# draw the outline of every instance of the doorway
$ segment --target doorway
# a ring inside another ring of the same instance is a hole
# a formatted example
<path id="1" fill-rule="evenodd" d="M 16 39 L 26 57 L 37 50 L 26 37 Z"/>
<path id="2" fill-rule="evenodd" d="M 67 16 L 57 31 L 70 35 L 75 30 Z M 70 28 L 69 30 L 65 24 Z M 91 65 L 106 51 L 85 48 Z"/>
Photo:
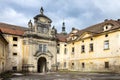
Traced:
<path id="1" fill-rule="evenodd" d="M 37 70 L 39 73 L 46 72 L 47 66 L 46 61 L 47 63 L 46 58 L 42 57 L 41 56 L 38 60 L 37 66 Z"/>

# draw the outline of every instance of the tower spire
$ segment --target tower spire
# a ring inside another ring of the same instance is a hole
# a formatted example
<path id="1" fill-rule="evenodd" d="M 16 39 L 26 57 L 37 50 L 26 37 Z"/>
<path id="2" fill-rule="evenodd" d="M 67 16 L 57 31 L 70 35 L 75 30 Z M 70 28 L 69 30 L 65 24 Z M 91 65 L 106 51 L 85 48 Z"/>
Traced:
<path id="1" fill-rule="evenodd" d="M 63 22 L 62 27 L 62 32 L 65 32 L 65 22 Z"/>
<path id="2" fill-rule="evenodd" d="M 43 7 L 41 7 L 40 12 L 43 16 L 43 14 L 44 10 Z"/>
<path id="3" fill-rule="evenodd" d="M 62 34 L 65 34 L 63 35 L 67 34 L 65 28 L 65 22 L 63 20 L 62 27 Z"/>

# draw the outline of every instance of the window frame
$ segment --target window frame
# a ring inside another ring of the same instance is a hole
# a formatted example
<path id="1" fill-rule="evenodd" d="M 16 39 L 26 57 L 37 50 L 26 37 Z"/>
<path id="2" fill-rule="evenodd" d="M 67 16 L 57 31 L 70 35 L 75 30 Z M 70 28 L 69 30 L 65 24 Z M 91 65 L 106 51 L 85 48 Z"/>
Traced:
<path id="1" fill-rule="evenodd" d="M 83 62 L 81 64 L 83 69 L 84 67 L 85 69 L 85 63 Z"/>
<path id="2" fill-rule="evenodd" d="M 109 40 L 105 40 L 104 43 L 104 50 L 109 50 Z"/>
<path id="3" fill-rule="evenodd" d="M 39 51 L 45 53 L 47 52 L 47 44 L 39 44 Z"/>
<path id="4" fill-rule="evenodd" d="M 94 51 L 94 47 L 93 43 L 90 43 L 89 46 L 89 51 L 92 52 Z"/>
<path id="5" fill-rule="evenodd" d="M 72 47 L 72 53 L 76 52 L 75 51 L 75 47 Z"/>
<path id="6" fill-rule="evenodd" d="M 18 37 L 13 37 L 13 41 L 18 41 Z"/>
<path id="7" fill-rule="evenodd" d="M 85 45 L 81 45 L 81 53 L 85 53 Z"/>
<path id="8" fill-rule="evenodd" d="M 104 62 L 105 68 L 108 69 L 109 67 L 109 62 Z"/>

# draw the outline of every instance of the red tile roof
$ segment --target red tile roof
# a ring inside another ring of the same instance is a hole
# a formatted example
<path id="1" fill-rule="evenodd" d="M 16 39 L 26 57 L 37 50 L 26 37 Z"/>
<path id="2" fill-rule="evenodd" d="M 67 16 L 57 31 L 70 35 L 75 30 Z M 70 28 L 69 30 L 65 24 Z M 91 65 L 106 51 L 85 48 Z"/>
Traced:
<path id="1" fill-rule="evenodd" d="M 26 29 L 27 31 L 27 28 L 19 26 L 8 24 L 4 23 L 0 23 L 0 29 L 3 34 L 9 34 L 22 36 L 24 33 Z"/>
<path id="2" fill-rule="evenodd" d="M 56 36 L 58 40 L 58 41 L 62 42 L 66 42 L 67 41 L 66 38 L 67 40 L 67 35 L 61 34 L 57 34 Z"/>

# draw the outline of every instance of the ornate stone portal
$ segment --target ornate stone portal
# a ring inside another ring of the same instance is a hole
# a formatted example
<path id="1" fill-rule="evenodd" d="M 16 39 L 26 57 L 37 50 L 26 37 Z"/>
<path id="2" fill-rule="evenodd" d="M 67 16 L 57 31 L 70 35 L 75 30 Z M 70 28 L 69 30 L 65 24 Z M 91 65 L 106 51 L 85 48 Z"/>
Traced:
<path id="1" fill-rule="evenodd" d="M 55 36 L 56 34 L 56 30 L 55 28 L 51 28 L 51 26 L 52 20 L 48 18 L 48 17 L 44 15 L 44 11 L 42 7 L 39 14 L 34 17 L 34 26 L 31 20 L 28 23 L 29 29 L 25 32 L 24 37 L 24 53 L 23 64 L 24 62 L 23 66 L 23 70 L 26 70 L 26 67 L 28 71 L 39 72 L 44 72 L 54 70 L 56 70 L 56 40 Z M 53 45 L 55 46 L 52 46 Z"/>

